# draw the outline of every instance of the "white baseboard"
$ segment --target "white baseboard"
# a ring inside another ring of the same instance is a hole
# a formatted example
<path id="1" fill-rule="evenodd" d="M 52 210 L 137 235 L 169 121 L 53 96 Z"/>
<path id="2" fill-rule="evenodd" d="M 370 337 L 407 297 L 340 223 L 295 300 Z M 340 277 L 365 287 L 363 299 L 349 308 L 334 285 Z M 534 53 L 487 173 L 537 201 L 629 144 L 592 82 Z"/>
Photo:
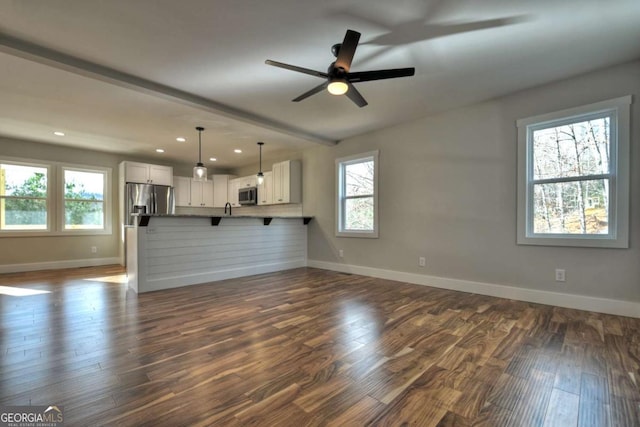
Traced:
<path id="1" fill-rule="evenodd" d="M 60 269 L 84 267 L 107 265 L 116 264 L 120 264 L 120 257 L 111 257 L 109 258 L 93 258 L 87 259 L 65 260 L 33 263 L 13 264 L 8 264 L 0 265 L 0 273 L 7 273 L 24 272 L 42 270 Z"/>
<path id="2" fill-rule="evenodd" d="M 611 299 L 522 288 L 517 287 L 432 276 L 368 267 L 313 260 L 308 260 L 307 266 L 317 268 L 404 282 L 452 290 L 510 299 L 556 306 L 590 311 L 631 317 L 640 318 L 640 303 Z"/>

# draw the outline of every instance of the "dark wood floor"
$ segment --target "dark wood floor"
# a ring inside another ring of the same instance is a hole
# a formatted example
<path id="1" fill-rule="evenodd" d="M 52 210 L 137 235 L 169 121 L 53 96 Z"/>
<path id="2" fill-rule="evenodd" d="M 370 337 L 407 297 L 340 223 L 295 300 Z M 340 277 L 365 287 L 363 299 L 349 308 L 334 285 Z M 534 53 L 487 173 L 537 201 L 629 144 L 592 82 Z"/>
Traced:
<path id="1" fill-rule="evenodd" d="M 480 296 L 314 269 L 300 269 L 136 296 L 124 288 L 122 271 L 118 266 L 20 274 L 0 275 L 0 405 L 63 405 L 66 425 L 197 426 L 226 425 L 297 426 L 316 425 L 349 426 L 372 425 L 461 426 L 639 426 L 640 320 Z M 3 293 L 38 289 L 49 293 L 11 297 Z"/>

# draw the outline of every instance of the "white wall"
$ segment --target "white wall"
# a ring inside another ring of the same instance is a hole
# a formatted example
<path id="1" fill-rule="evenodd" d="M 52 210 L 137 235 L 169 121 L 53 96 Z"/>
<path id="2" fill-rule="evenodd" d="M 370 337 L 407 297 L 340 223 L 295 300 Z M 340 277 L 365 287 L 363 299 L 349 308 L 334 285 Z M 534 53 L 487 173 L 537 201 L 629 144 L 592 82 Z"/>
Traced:
<path id="1" fill-rule="evenodd" d="M 310 223 L 308 256 L 311 264 L 334 266 L 350 265 L 458 280 L 462 287 L 469 281 L 547 292 L 557 292 L 625 301 L 640 302 L 640 148 L 637 143 L 640 132 L 640 61 L 631 63 L 520 92 L 512 95 L 345 140 L 335 147 L 316 147 L 303 153 L 304 214 L 317 217 Z M 632 94 L 630 249 L 604 249 L 516 246 L 516 119 L 622 96 Z M 335 158 L 380 149 L 379 196 L 380 239 L 335 238 Z M 567 283 L 560 285 L 554 281 L 554 268 L 566 268 Z M 418 256 L 426 256 L 427 268 L 418 267 Z M 338 256 L 338 249 L 344 249 L 344 259 Z M 482 76 L 478 76 L 478 84 L 482 84 Z"/>

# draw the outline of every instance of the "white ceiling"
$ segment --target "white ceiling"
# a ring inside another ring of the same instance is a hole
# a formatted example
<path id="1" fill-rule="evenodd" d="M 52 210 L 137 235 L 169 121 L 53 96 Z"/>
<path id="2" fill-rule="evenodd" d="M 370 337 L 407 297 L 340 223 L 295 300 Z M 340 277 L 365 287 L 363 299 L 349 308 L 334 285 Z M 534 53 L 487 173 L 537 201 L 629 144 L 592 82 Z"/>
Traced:
<path id="1" fill-rule="evenodd" d="M 0 135 L 162 159 L 168 162 L 194 163 L 197 156 L 197 125 L 203 125 L 203 159 L 206 165 L 228 168 L 257 163 L 257 141 L 265 141 L 265 155 L 298 151 L 316 143 L 330 144 L 348 137 L 588 71 L 640 58 L 640 0 L 483 0 L 340 0 L 311 1 L 291 0 L 248 1 L 192 0 L 50 0 L 44 1 L 0 0 Z M 324 72 L 333 60 L 329 47 L 341 41 L 347 28 L 363 33 L 350 71 L 416 66 L 416 76 L 356 84 L 370 105 L 360 109 L 344 96 L 336 97 L 323 91 L 297 104 L 289 100 L 323 82 L 315 77 L 265 65 L 264 60 L 270 59 Z M 63 138 L 52 135 L 57 129 L 67 133 Z M 187 137 L 187 143 L 175 142 L 177 136 Z M 234 147 L 244 149 L 243 155 L 233 154 Z M 165 154 L 156 154 L 155 148 L 165 148 Z M 212 155 L 219 159 L 215 164 L 207 161 Z"/>

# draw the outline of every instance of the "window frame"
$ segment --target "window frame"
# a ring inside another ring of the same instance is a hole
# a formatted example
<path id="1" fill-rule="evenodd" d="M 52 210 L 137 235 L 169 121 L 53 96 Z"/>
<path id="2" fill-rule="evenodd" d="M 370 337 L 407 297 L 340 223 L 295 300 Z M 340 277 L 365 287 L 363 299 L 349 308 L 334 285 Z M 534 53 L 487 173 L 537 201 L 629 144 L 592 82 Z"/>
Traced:
<path id="1" fill-rule="evenodd" d="M 47 168 L 47 230 L 0 230 L 0 239 L 4 237 L 45 237 L 62 236 L 109 235 L 113 233 L 112 214 L 114 199 L 112 195 L 112 168 L 104 167 L 46 161 L 35 159 L 18 158 L 1 156 L 0 163 L 39 167 Z M 65 229 L 64 203 L 65 199 L 64 174 L 65 169 L 89 172 L 97 172 L 105 174 L 103 199 L 104 229 Z"/>
<path id="2" fill-rule="evenodd" d="M 629 248 L 628 222 L 629 214 L 629 148 L 631 95 L 517 120 L 518 135 L 517 236 L 517 244 L 524 245 L 613 248 Z M 610 157 L 609 174 L 591 176 L 609 180 L 609 234 L 534 233 L 533 226 L 534 192 L 534 181 L 567 182 L 584 181 L 587 176 L 577 177 L 534 180 L 533 167 L 534 158 L 533 141 L 533 132 L 540 129 L 560 126 L 596 118 L 599 117 L 610 117 Z"/>
<path id="3" fill-rule="evenodd" d="M 378 202 L 379 150 L 371 151 L 335 159 L 336 169 L 336 237 L 342 237 L 373 238 L 379 238 L 379 225 Z M 346 200 L 355 198 L 345 195 L 345 182 L 344 175 L 346 166 L 354 164 L 366 162 L 372 160 L 374 165 L 373 190 L 373 194 L 363 197 L 373 197 L 373 230 L 346 230 L 343 228 L 345 216 L 345 206 Z"/>
<path id="4" fill-rule="evenodd" d="M 0 230 L 0 236 L 10 236 L 23 235 L 28 236 L 45 235 L 51 233 L 54 228 L 54 221 L 53 212 L 55 208 L 53 198 L 55 183 L 55 176 L 54 169 L 50 164 L 40 163 L 36 160 L 31 160 L 7 158 L 0 158 L 0 164 L 7 164 L 16 166 L 33 167 L 42 168 L 46 169 L 46 178 L 47 186 L 45 199 L 47 208 L 46 213 L 47 219 L 46 221 L 46 229 L 8 229 Z M 6 200 L 6 196 L 2 197 Z"/>
<path id="5" fill-rule="evenodd" d="M 60 164 L 58 167 L 60 180 L 57 187 L 59 191 L 58 198 L 58 230 L 61 234 L 68 235 L 92 235 L 111 234 L 112 230 L 111 219 L 111 213 L 112 207 L 110 198 L 111 182 L 111 168 L 85 166 L 70 164 Z M 65 204 L 66 200 L 65 193 L 65 170 L 93 173 L 99 173 L 103 175 L 103 228 L 89 229 L 66 229 L 66 217 Z"/>

